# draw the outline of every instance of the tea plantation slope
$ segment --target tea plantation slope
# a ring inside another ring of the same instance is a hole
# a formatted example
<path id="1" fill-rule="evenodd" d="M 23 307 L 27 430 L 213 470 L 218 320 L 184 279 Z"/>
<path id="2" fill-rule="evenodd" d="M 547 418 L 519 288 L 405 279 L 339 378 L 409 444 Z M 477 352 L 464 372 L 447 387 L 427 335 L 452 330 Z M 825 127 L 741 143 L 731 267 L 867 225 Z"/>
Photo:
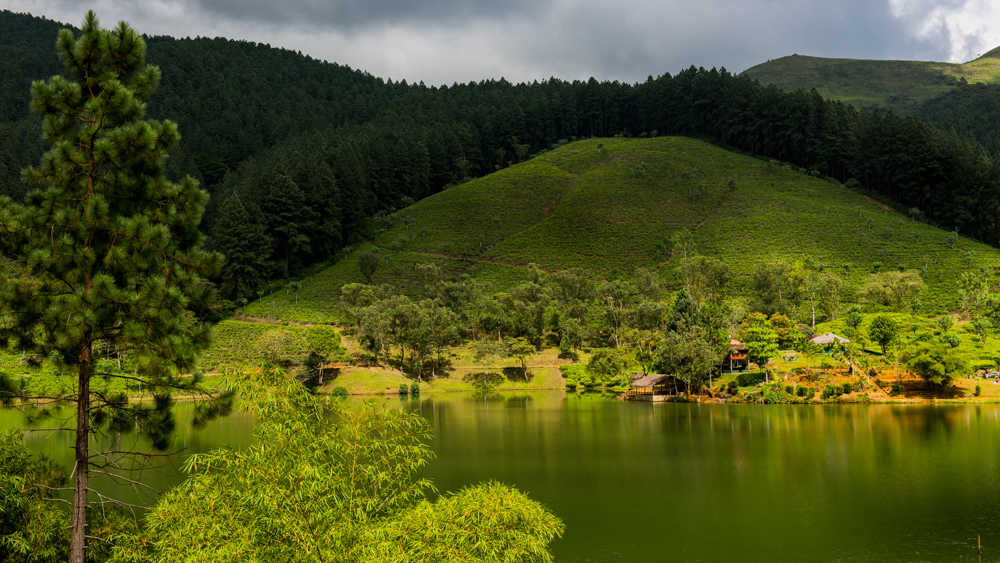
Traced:
<path id="1" fill-rule="evenodd" d="M 970 84 L 987 84 L 1000 82 L 1000 48 L 991 51 L 970 62 L 962 64 L 915 61 L 890 61 L 826 58 L 796 55 L 778 58 L 747 69 L 744 73 L 764 85 L 773 84 L 785 90 L 806 89 L 815 88 L 823 97 L 863 107 L 891 108 L 898 111 L 911 109 L 920 103 L 944 94 L 965 81 Z"/>
<path id="2" fill-rule="evenodd" d="M 998 266 L 1000 251 L 966 239 L 951 240 L 948 233 L 908 218 L 842 186 L 777 165 L 730 152 L 688 137 L 645 139 L 593 139 L 566 145 L 522 164 L 437 194 L 391 216 L 393 224 L 368 244 L 383 260 L 371 283 L 388 283 L 412 294 L 420 294 L 416 264 L 436 263 L 447 277 L 467 273 L 495 288 L 507 287 L 529 277 L 529 263 L 550 271 L 576 267 L 601 280 L 640 267 L 659 268 L 667 279 L 676 283 L 676 262 L 663 249 L 671 234 L 684 227 L 692 231 L 699 252 L 725 260 L 743 287 L 761 262 L 815 260 L 848 280 L 847 300 L 874 269 L 919 269 L 929 287 L 923 302 L 928 311 L 955 307 L 957 278 L 967 267 Z M 247 315 L 308 322 L 328 322 L 341 319 L 337 306 L 342 284 L 362 281 L 356 252 L 318 274 L 302 280 L 300 290 L 286 288 L 246 308 Z"/>

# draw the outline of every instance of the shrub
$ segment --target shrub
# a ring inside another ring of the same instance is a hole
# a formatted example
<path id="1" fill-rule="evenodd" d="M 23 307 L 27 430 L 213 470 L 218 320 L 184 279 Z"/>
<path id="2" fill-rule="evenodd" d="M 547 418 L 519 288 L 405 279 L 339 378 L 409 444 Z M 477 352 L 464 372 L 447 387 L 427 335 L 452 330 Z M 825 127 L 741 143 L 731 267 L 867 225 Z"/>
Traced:
<path id="1" fill-rule="evenodd" d="M 738 385 L 736 380 L 732 380 L 728 382 L 727 387 L 727 391 L 730 395 L 734 395 L 737 393 L 738 389 Z"/>
<path id="2" fill-rule="evenodd" d="M 782 402 L 782 397 L 778 391 L 777 386 L 765 388 L 763 391 L 762 397 L 765 404 L 776 404 Z"/>
<path id="3" fill-rule="evenodd" d="M 559 366 L 560 371 L 562 376 L 566 379 L 565 384 L 568 389 L 575 390 L 581 385 L 580 380 L 589 378 L 586 371 L 586 364 L 578 363 L 574 364 L 566 364 Z"/>
<path id="4" fill-rule="evenodd" d="M 582 363 L 576 363 L 572 364 L 564 364 L 559 366 L 560 371 L 562 376 L 567 379 L 578 379 L 586 373 L 587 365 Z"/>
<path id="5" fill-rule="evenodd" d="M 763 372 L 745 372 L 737 375 L 737 379 L 736 380 L 739 387 L 748 387 L 753 386 L 763 381 Z"/>
<path id="6" fill-rule="evenodd" d="M 793 385 L 786 385 L 785 388 L 785 393 L 791 395 L 793 395 L 795 390 Z"/>
<path id="7" fill-rule="evenodd" d="M 903 390 L 903 386 L 899 383 L 892 383 L 890 387 L 890 394 L 894 396 L 897 395 L 901 394 Z"/>
<path id="8" fill-rule="evenodd" d="M 944 332 L 939 338 L 940 342 L 954 348 L 958 347 L 961 343 L 961 337 L 957 333 L 953 332 Z"/>
<path id="9" fill-rule="evenodd" d="M 842 387 L 831 384 L 826 384 L 822 392 L 821 399 L 826 400 L 841 395 Z"/>
<path id="10" fill-rule="evenodd" d="M 805 397 L 807 392 L 807 387 L 803 386 L 799 385 L 801 386 L 797 386 L 795 394 L 799 397 Z"/>
<path id="11" fill-rule="evenodd" d="M 848 394 L 852 392 L 853 392 L 853 385 L 851 382 L 847 382 L 842 385 L 843 393 L 844 394 Z"/>
<path id="12" fill-rule="evenodd" d="M 399 385 L 399 395 L 404 396 L 408 395 L 408 388 L 407 384 L 404 383 Z"/>
<path id="13" fill-rule="evenodd" d="M 974 395 L 978 397 L 979 396 L 981 395 L 981 390 L 982 392 L 981 385 L 977 384 L 975 388 Z"/>
<path id="14" fill-rule="evenodd" d="M 345 399 L 349 396 L 346 387 L 341 386 L 337 386 L 332 389 L 330 393 L 331 397 L 339 399 Z"/>
<path id="15" fill-rule="evenodd" d="M 420 394 L 420 387 L 418 383 L 414 383 L 410 385 L 410 395 L 414 397 L 418 397 Z"/>

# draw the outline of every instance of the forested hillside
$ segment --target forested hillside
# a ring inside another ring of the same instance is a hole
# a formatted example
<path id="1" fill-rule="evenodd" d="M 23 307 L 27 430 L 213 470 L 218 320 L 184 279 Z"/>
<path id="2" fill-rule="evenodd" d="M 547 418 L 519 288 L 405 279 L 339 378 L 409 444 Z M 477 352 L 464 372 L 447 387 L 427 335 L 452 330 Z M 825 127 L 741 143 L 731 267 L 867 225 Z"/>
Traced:
<path id="1" fill-rule="evenodd" d="M 270 278 L 289 276 L 332 258 L 343 246 L 377 234 L 387 215 L 444 189 L 527 160 L 531 156 L 581 137 L 688 135 L 800 168 L 816 176 L 828 176 L 871 195 L 892 202 L 909 216 L 994 245 L 1000 243 L 1000 168 L 983 149 L 913 119 L 875 112 L 824 100 L 817 92 L 787 92 L 723 70 L 691 68 L 632 85 L 616 82 L 547 80 L 524 85 L 495 80 L 438 87 L 394 82 L 288 51 L 243 41 L 154 37 L 149 40 L 148 61 L 161 66 L 164 82 L 148 103 L 151 116 L 177 120 L 183 140 L 172 156 L 171 174 L 191 174 L 206 184 L 213 198 L 203 224 L 212 245 L 230 258 L 219 282 L 230 300 L 253 299 Z M 41 151 L 38 119 L 28 113 L 29 81 L 50 76 L 58 67 L 51 47 L 60 24 L 0 11 L 0 72 L 2 89 L 0 191 L 17 199 L 25 192 L 16 175 L 22 166 L 36 161 Z"/>
<path id="2" fill-rule="evenodd" d="M 916 221 L 831 181 L 819 179 L 771 162 L 735 154 L 698 140 L 675 136 L 651 139 L 593 139 L 562 146 L 532 160 L 436 194 L 386 218 L 370 244 L 332 266 L 244 308 L 249 316 L 308 322 L 344 321 L 340 289 L 349 283 L 384 284 L 413 297 L 426 297 L 428 287 L 469 274 L 465 281 L 454 284 L 443 299 L 468 299 L 500 291 L 516 294 L 545 272 L 581 276 L 589 281 L 631 279 L 638 270 L 651 271 L 671 288 L 686 287 L 700 299 L 706 292 L 722 292 L 742 300 L 750 310 L 781 311 L 796 320 L 809 319 L 804 273 L 815 272 L 836 280 L 837 300 L 866 303 L 869 283 L 902 273 L 917 275 L 927 287 L 910 307 L 928 315 L 958 308 L 958 280 L 965 271 L 1000 267 L 1000 251 Z M 836 304 L 819 316 L 822 320 L 836 315 Z M 769 299 L 788 301 L 779 307 Z"/>
<path id="3" fill-rule="evenodd" d="M 979 142 L 990 154 L 996 154 L 1000 149 L 1000 84 L 978 84 L 958 87 L 939 97 L 930 100 L 920 106 L 914 111 L 914 115 L 927 123 L 944 130 L 954 129 L 960 137 L 971 142 Z"/>

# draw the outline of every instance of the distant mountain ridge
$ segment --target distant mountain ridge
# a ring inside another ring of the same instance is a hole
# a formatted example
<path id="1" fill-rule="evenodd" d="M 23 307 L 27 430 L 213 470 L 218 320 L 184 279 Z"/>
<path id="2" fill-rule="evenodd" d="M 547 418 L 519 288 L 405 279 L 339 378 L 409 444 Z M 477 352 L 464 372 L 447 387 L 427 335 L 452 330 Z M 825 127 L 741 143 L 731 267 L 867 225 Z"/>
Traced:
<path id="1" fill-rule="evenodd" d="M 760 81 L 762 85 L 773 84 L 786 90 L 815 88 L 825 99 L 837 100 L 860 107 L 871 107 L 889 109 L 896 111 L 912 111 L 920 104 L 934 98 L 939 97 L 964 84 L 1000 84 L 1000 46 L 965 64 L 917 61 L 843 59 L 794 55 L 778 58 L 747 69 L 743 74 Z"/>

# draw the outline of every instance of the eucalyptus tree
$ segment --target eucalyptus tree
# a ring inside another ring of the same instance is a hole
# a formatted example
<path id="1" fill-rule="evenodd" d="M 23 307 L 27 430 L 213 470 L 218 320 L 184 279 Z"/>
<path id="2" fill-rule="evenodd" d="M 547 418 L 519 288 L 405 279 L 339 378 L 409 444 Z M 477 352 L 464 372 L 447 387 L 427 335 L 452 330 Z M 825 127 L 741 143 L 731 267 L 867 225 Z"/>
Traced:
<path id="1" fill-rule="evenodd" d="M 868 337 L 874 342 L 878 344 L 881 348 L 883 356 L 885 355 L 889 346 L 899 338 L 899 327 L 897 322 L 891 317 L 887 315 L 878 315 L 871 320 L 867 329 Z"/>
<path id="2" fill-rule="evenodd" d="M 200 392 L 197 379 L 180 375 L 194 370 L 197 352 L 209 344 L 210 326 L 200 319 L 214 300 L 214 292 L 205 279 L 219 272 L 222 256 L 204 251 L 198 226 L 208 197 L 189 176 L 176 183 L 165 178 L 166 153 L 180 138 L 174 122 L 145 120 L 146 103 L 161 78 L 158 68 L 144 64 L 145 41 L 123 21 L 112 30 L 102 29 L 93 11 L 86 14 L 79 37 L 66 28 L 59 32 L 56 49 L 70 79 L 60 76 L 32 83 L 32 109 L 43 117 L 45 139 L 51 147 L 38 166 L 26 169 L 22 178 L 36 189 L 22 206 L 0 197 L 0 341 L 8 347 L 48 358 L 59 370 L 73 374 L 74 388 L 68 393 L 34 398 L 43 405 L 72 403 L 74 415 L 56 426 L 75 434 L 69 562 L 83 563 L 86 551 L 88 495 L 96 495 L 99 503 L 114 502 L 90 488 L 90 474 L 110 474 L 111 469 L 141 462 L 142 457 L 92 449 L 91 436 L 103 430 L 114 433 L 137 431 L 149 438 L 156 449 L 167 449 L 173 425 L 170 391 Z M 131 403 L 125 394 L 103 387 L 104 378 L 139 383 L 154 396 L 153 402 Z M 198 410 L 200 418 L 226 411 L 226 403 L 218 396 Z M 128 358 L 126 372 L 100 357 L 112 350 Z"/>
<path id="3" fill-rule="evenodd" d="M 984 330 L 987 325 L 984 323 L 983 314 L 990 300 L 990 282 L 986 272 L 968 271 L 962 274 L 959 283 L 959 295 L 961 308 L 969 313 L 973 327 L 982 343 Z"/>
<path id="4" fill-rule="evenodd" d="M 927 287 L 918 273 L 914 271 L 899 272 L 892 271 L 872 274 L 860 291 L 861 297 L 865 302 L 893 307 L 900 312 L 909 309 L 909 302 Z"/>
<path id="5" fill-rule="evenodd" d="M 526 282 L 512 288 L 509 294 L 509 301 L 515 320 L 516 332 L 524 336 L 534 344 L 540 345 L 544 336 L 547 322 L 546 315 L 551 301 L 547 290 L 544 286 L 531 282 Z"/>
<path id="6" fill-rule="evenodd" d="M 817 305 L 821 312 L 833 318 L 840 303 L 840 295 L 843 284 L 839 277 L 831 273 L 812 270 L 804 273 L 801 278 L 801 291 L 809 303 L 811 318 L 811 326 L 815 330 Z"/>
<path id="7" fill-rule="evenodd" d="M 747 317 L 743 324 L 742 336 L 747 350 L 748 360 L 756 364 L 766 371 L 766 365 L 770 360 L 779 355 L 778 342 L 778 335 L 774 330 L 771 322 L 762 313 L 753 313 Z"/>
<path id="8" fill-rule="evenodd" d="M 519 337 L 504 340 L 504 356 L 518 359 L 521 365 L 523 373 L 526 383 L 529 379 L 525 360 L 536 352 L 535 346 L 524 337 Z"/>
<path id="9" fill-rule="evenodd" d="M 605 318 L 605 322 L 615 346 L 617 348 L 622 346 L 622 332 L 626 327 L 627 321 L 638 300 L 638 292 L 632 283 L 621 280 L 615 280 L 600 285 L 597 290 L 597 298 Z"/>
<path id="10" fill-rule="evenodd" d="M 687 384 L 689 395 L 692 390 L 698 393 L 707 376 L 711 384 L 711 375 L 721 362 L 723 354 L 712 342 L 711 336 L 703 326 L 687 323 L 682 321 L 675 329 L 664 334 L 664 338 L 658 343 L 654 360 L 656 369 L 669 373 L 674 373 L 676 377 Z"/>
<path id="11" fill-rule="evenodd" d="M 406 334 L 409 345 L 416 357 L 417 375 L 417 381 L 422 383 L 422 374 L 426 356 L 434 355 L 434 361 L 432 369 L 432 377 L 436 376 L 436 369 L 441 365 L 441 352 L 447 347 L 461 342 L 458 326 L 457 315 L 449 309 L 441 305 L 435 300 L 425 299 L 415 304 L 414 316 L 412 325 Z"/>
<path id="12" fill-rule="evenodd" d="M 709 299 L 719 299 L 724 295 L 732 276 L 730 269 L 726 264 L 716 258 L 699 255 L 693 255 L 680 259 L 677 270 L 685 281 L 685 288 L 700 305 Z"/>

